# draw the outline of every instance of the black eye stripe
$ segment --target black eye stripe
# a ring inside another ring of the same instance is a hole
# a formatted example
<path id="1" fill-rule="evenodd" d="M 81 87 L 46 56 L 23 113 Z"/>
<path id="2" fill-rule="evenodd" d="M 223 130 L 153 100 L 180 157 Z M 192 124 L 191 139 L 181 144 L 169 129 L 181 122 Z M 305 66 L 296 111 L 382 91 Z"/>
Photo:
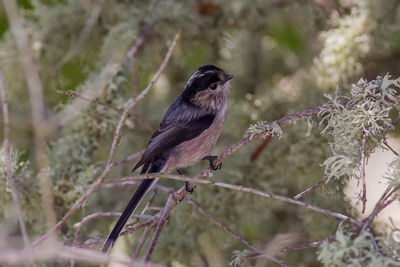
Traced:
<path id="1" fill-rule="evenodd" d="M 207 89 L 214 83 L 220 81 L 219 76 L 218 77 L 219 72 L 217 71 L 206 71 L 206 73 L 203 72 L 203 76 L 200 72 L 194 77 L 190 79 L 190 83 L 188 83 L 182 95 L 184 99 L 189 100 L 199 92 Z"/>
<path id="2" fill-rule="evenodd" d="M 208 73 L 198 78 L 193 81 L 193 84 L 197 90 L 203 90 L 210 86 L 212 84 L 218 81 L 219 81 L 218 77 L 216 74 L 212 73 Z"/>

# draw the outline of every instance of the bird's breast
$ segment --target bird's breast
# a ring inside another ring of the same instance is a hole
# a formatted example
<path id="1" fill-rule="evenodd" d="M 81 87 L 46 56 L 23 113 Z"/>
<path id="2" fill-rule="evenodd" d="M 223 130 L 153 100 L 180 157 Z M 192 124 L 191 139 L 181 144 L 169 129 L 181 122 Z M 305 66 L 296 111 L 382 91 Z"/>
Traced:
<path id="1" fill-rule="evenodd" d="M 227 105 L 224 106 L 217 114 L 213 122 L 208 129 L 205 130 L 198 136 L 182 143 L 172 150 L 165 165 L 163 172 L 169 172 L 177 168 L 182 168 L 193 164 L 197 162 L 209 154 L 216 143 L 221 133 L 223 126 L 227 113 Z"/>

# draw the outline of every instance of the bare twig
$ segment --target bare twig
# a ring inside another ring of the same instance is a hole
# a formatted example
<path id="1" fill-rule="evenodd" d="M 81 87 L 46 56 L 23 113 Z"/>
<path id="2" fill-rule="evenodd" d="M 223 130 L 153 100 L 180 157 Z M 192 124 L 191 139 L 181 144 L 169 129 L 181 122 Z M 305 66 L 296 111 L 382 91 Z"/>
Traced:
<path id="1" fill-rule="evenodd" d="M 168 217 L 173 208 L 177 203 L 175 199 L 171 196 L 173 196 L 172 194 L 168 199 L 164 208 L 161 212 L 160 210 L 161 216 L 158 222 L 157 227 L 144 257 L 144 261 L 149 261 L 153 251 L 154 251 L 157 242 L 162 229 L 164 227 Z"/>
<path id="2" fill-rule="evenodd" d="M 6 167 L 7 175 L 7 182 L 11 190 L 12 199 L 15 213 L 17 217 L 23 240 L 25 247 L 29 247 L 30 243 L 25 223 L 23 217 L 21 206 L 16 186 L 14 182 L 15 177 L 14 172 L 11 165 L 11 153 L 10 130 L 10 122 L 8 109 L 8 105 L 5 85 L 3 79 L 1 65 L 0 67 L 0 95 L 2 100 L 3 124 L 4 134 L 3 147 L 4 159 Z"/>
<path id="3" fill-rule="evenodd" d="M 149 84 L 142 92 L 139 96 L 129 101 L 128 105 L 124 110 L 121 116 L 115 131 L 106 166 L 102 173 L 98 176 L 94 182 L 80 198 L 76 201 L 71 209 L 67 213 L 62 220 L 52 227 L 48 232 L 32 243 L 32 246 L 37 246 L 45 240 L 54 232 L 65 223 L 68 218 L 78 209 L 89 196 L 102 182 L 104 178 L 107 174 L 113 165 L 112 159 L 117 148 L 118 139 L 119 139 L 122 127 L 130 112 L 134 107 L 148 92 L 158 79 L 165 67 L 170 58 L 175 47 L 177 41 L 180 35 L 179 31 L 175 36 L 175 37 L 163 61 L 158 70 Z"/>
<path id="4" fill-rule="evenodd" d="M 395 197 L 391 198 L 393 194 L 400 190 L 400 185 L 396 185 L 395 187 L 390 190 L 383 193 L 381 197 L 368 217 L 366 217 L 363 221 L 361 232 L 366 231 L 372 223 L 375 217 L 384 209 L 396 200 L 396 198 Z"/>
<path id="5" fill-rule="evenodd" d="M 314 190 L 326 184 L 327 183 L 329 179 L 327 178 L 325 178 L 319 182 L 311 187 L 300 193 L 293 197 L 293 198 L 297 200 L 297 199 L 301 198 L 306 195 L 313 191 Z"/>
<path id="6" fill-rule="evenodd" d="M 65 91 L 56 90 L 57 94 L 65 95 L 83 100 L 91 103 L 94 104 L 100 105 L 113 110 L 118 113 L 121 114 L 123 113 L 123 109 L 121 108 L 116 107 L 107 103 L 105 103 L 101 101 L 97 98 L 93 99 L 88 98 L 77 93 L 69 90 Z M 140 124 L 150 132 L 153 132 L 153 128 L 148 123 L 144 121 L 138 116 L 134 114 L 130 114 L 129 117 L 133 118 L 132 119 Z"/>
<path id="7" fill-rule="evenodd" d="M 149 228 L 148 226 L 144 228 L 144 231 L 138 244 L 135 251 L 133 257 L 132 255 L 132 260 L 134 260 L 139 256 L 140 252 L 143 247 L 146 240 L 150 231 L 150 226 Z"/>
<path id="8" fill-rule="evenodd" d="M 91 99 L 81 95 L 75 92 L 69 90 L 65 91 L 56 90 L 56 93 L 59 94 L 68 96 L 76 98 L 95 104 L 101 105 L 110 109 L 111 109 L 120 114 L 122 114 L 123 110 L 122 108 L 118 108 L 114 106 L 107 103 L 105 103 L 96 98 L 97 99 Z"/>
<path id="9" fill-rule="evenodd" d="M 87 222 L 91 220 L 99 217 L 112 216 L 121 216 L 121 213 L 113 212 L 100 212 L 92 214 L 86 216 L 79 222 L 73 225 L 77 228 L 76 229 L 74 236 L 74 245 L 77 245 L 78 243 L 79 234 L 83 225 L 87 223 Z M 138 215 L 134 214 L 130 217 L 144 219 L 149 219 L 152 217 L 149 215 Z"/>
<path id="10" fill-rule="evenodd" d="M 217 226 L 224 230 L 234 238 L 242 243 L 249 248 L 259 253 L 260 253 L 264 252 L 262 250 L 252 245 L 246 240 L 245 239 L 234 232 L 229 228 L 221 222 L 211 215 L 202 207 L 201 207 L 199 203 L 192 199 L 187 197 L 185 197 L 185 201 L 193 205 L 199 212 L 205 216 Z"/>
<path id="11" fill-rule="evenodd" d="M 400 157 L 400 154 L 394 149 L 389 145 L 386 139 L 387 138 L 383 138 L 382 143 L 383 141 L 383 143 L 392 153 L 398 157 Z"/>
<path id="12" fill-rule="evenodd" d="M 151 35 L 154 31 L 154 24 L 150 25 L 149 25 L 144 28 L 142 33 L 137 40 L 135 46 L 133 46 L 127 54 L 127 58 L 131 60 L 135 56 L 139 49 L 144 43 L 150 34 Z"/>
<path id="13" fill-rule="evenodd" d="M 361 196 L 362 204 L 362 213 L 366 212 L 365 211 L 367 199 L 366 194 L 366 190 L 365 171 L 366 159 L 365 155 L 366 145 L 366 134 L 364 130 L 363 129 L 362 137 L 361 150 L 361 154 L 360 173 L 360 177 L 362 184 L 362 198 Z"/>
<path id="14" fill-rule="evenodd" d="M 48 159 L 46 154 L 45 139 L 45 134 L 44 127 L 40 127 L 45 120 L 45 116 L 44 107 L 42 85 L 37 66 L 33 59 L 31 48 L 23 26 L 23 18 L 19 16 L 16 1 L 11 1 L 3 0 L 3 5 L 6 11 L 12 34 L 18 49 L 20 60 L 25 73 L 29 96 L 32 115 L 35 150 L 35 157 L 38 173 L 39 183 L 42 195 L 42 202 L 46 218 L 47 227 L 50 228 L 56 221 L 53 204 L 52 186 L 47 169 L 48 169 Z"/>
<path id="15" fill-rule="evenodd" d="M 206 166 L 200 173 L 196 178 L 190 178 L 185 176 L 169 174 L 147 174 L 130 177 L 125 177 L 118 179 L 119 181 L 136 180 L 143 179 L 162 178 L 166 178 L 175 180 L 186 181 L 191 183 L 204 184 L 211 184 L 211 185 L 230 189 L 238 191 L 251 193 L 265 197 L 274 199 L 301 206 L 329 216 L 335 217 L 342 220 L 346 220 L 356 225 L 363 225 L 360 221 L 354 219 L 346 215 L 328 210 L 320 208 L 316 206 L 297 200 L 287 197 L 266 192 L 252 188 L 247 187 L 240 185 L 236 185 L 220 182 L 216 182 L 197 178 L 200 175 L 210 166 Z M 181 188 L 170 196 L 175 199 L 176 204 L 182 201 L 186 194 L 185 186 Z M 169 204 L 173 204 L 173 202 Z"/>
<path id="16" fill-rule="evenodd" d="M 141 183 L 138 181 L 121 181 L 123 182 L 109 183 L 105 183 L 100 185 L 99 187 L 102 188 L 111 188 L 117 186 L 135 185 L 139 185 Z M 155 189 L 158 189 L 168 194 L 172 194 L 174 191 L 174 189 L 173 188 L 169 188 L 158 184 L 153 185 L 154 190 Z"/>
<path id="17" fill-rule="evenodd" d="M 251 162 L 257 159 L 258 157 L 265 148 L 272 138 L 272 135 L 270 134 L 265 138 L 252 154 L 250 158 L 250 160 Z"/>

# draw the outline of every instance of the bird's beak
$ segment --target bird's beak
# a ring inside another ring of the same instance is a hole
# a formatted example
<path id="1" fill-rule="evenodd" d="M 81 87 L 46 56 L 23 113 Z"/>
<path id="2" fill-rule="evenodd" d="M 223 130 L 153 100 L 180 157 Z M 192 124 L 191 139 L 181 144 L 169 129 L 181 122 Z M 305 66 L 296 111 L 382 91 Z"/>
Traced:
<path id="1" fill-rule="evenodd" d="M 226 74 L 225 73 L 223 82 L 226 82 L 232 79 L 234 77 L 232 75 Z"/>

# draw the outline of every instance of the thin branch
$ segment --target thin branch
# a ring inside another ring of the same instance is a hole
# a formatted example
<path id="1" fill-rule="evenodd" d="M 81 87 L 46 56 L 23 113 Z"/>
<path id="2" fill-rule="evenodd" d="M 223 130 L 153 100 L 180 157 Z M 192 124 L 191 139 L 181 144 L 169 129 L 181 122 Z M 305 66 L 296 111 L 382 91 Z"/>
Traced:
<path id="1" fill-rule="evenodd" d="M 104 178 L 107 174 L 113 165 L 112 159 L 114 155 L 117 148 L 118 140 L 120 136 L 122 127 L 129 114 L 134 107 L 148 92 L 158 79 L 162 72 L 165 68 L 171 56 L 180 35 L 180 30 L 176 35 L 166 55 L 157 72 L 147 87 L 143 90 L 141 94 L 135 98 L 129 101 L 127 106 L 121 116 L 116 129 L 114 135 L 108 158 L 105 169 L 103 171 L 96 179 L 93 183 L 81 197 L 75 202 L 73 206 L 62 219 L 55 225 L 46 233 L 38 239 L 32 243 L 32 246 L 37 246 L 45 240 L 54 232 L 62 226 L 66 221 L 85 201 L 89 196 L 102 182 Z M 6 0 L 3 1 L 7 2 Z"/>
<path id="2" fill-rule="evenodd" d="M 79 234 L 83 225 L 87 223 L 87 222 L 91 220 L 99 217 L 114 216 L 121 216 L 122 213 L 112 212 L 100 212 L 92 214 L 86 216 L 79 222 L 74 224 L 74 226 L 76 229 L 75 233 L 74 234 L 74 245 L 77 245 L 78 243 Z M 136 218 L 145 219 L 149 219 L 152 217 L 149 215 L 142 215 L 132 214 L 131 217 Z"/>
<path id="3" fill-rule="evenodd" d="M 24 71 L 28 89 L 32 116 L 33 133 L 35 149 L 35 159 L 38 172 L 38 176 L 42 199 L 42 203 L 46 219 L 46 224 L 49 229 L 56 223 L 56 217 L 54 211 L 52 187 L 48 171 L 48 160 L 46 152 L 45 139 L 45 127 L 40 127 L 45 120 L 45 114 L 43 96 L 42 84 L 39 76 L 39 72 L 36 63 L 34 62 L 33 55 L 28 39 L 24 29 L 23 18 L 18 13 L 18 9 L 16 1 L 3 0 L 3 5 L 7 15 L 13 37 L 19 52 L 19 57 Z"/>
<path id="4" fill-rule="evenodd" d="M 366 190 L 365 171 L 366 159 L 365 155 L 366 145 L 366 134 L 364 130 L 363 131 L 362 135 L 361 152 L 361 156 L 360 173 L 360 177 L 362 184 L 362 198 L 361 196 L 362 204 L 362 213 L 366 212 L 365 211 L 367 199 L 366 194 Z"/>
<path id="5" fill-rule="evenodd" d="M 150 25 L 149 25 L 144 28 L 142 33 L 137 40 L 135 46 L 133 46 L 127 54 L 127 58 L 131 60 L 132 60 L 140 48 L 151 34 L 154 32 L 154 24 Z"/>
<path id="6" fill-rule="evenodd" d="M 281 248 L 276 251 L 279 253 L 285 253 L 291 251 L 295 251 L 304 249 L 313 248 L 319 247 L 322 243 L 326 242 L 330 242 L 336 239 L 335 238 L 334 235 L 323 240 L 316 241 L 308 243 L 306 243 L 291 245 Z M 265 256 L 264 252 L 260 253 L 257 253 L 249 255 L 245 257 L 246 260 L 259 258 Z"/>
<path id="7" fill-rule="evenodd" d="M 52 246 L 46 246 L 35 249 L 31 251 L 7 250 L 2 250 L 0 253 L 0 263 L 14 265 L 24 265 L 29 259 L 33 259 L 37 261 L 53 261 L 55 260 L 60 261 L 64 260 L 66 261 L 71 260 L 93 265 L 94 264 L 99 264 L 106 265 L 111 263 L 129 267 L 130 262 L 129 258 L 125 257 L 110 255 L 105 254 L 91 249 L 71 247 L 69 246 Z M 152 263 L 148 263 L 143 266 L 161 266 Z M 142 266 L 143 263 L 136 261 L 137 266 Z"/>
<path id="8" fill-rule="evenodd" d="M 23 240 L 25 247 L 29 247 L 30 243 L 25 223 L 23 217 L 22 210 L 16 186 L 14 182 L 15 176 L 14 172 L 11 165 L 11 153 L 10 130 L 10 122 L 9 115 L 7 98 L 6 93 L 6 88 L 3 79 L 1 65 L 0 68 L 0 94 L 2 101 L 3 124 L 4 136 L 3 145 L 4 161 L 6 166 L 7 176 L 7 182 L 11 190 L 11 194 L 14 208 L 21 232 Z"/>
<path id="9" fill-rule="evenodd" d="M 133 257 L 132 255 L 132 260 L 134 260 L 139 256 L 140 252 L 143 247 L 146 240 L 150 231 L 150 226 L 149 228 L 148 226 L 144 228 L 144 231 L 138 244 L 135 251 Z"/>
<path id="10" fill-rule="evenodd" d="M 272 135 L 270 134 L 263 140 L 262 140 L 261 144 L 257 146 L 256 150 L 253 152 L 250 158 L 251 163 L 252 162 L 256 160 L 261 153 L 266 147 L 272 138 Z"/>
<path id="11" fill-rule="evenodd" d="M 301 198 L 306 195 L 318 188 L 324 185 L 328 182 L 329 179 L 328 178 L 324 178 L 324 179 L 320 181 L 316 184 L 302 192 L 293 197 L 293 199 L 294 199 L 298 200 L 297 199 Z"/>
<path id="12" fill-rule="evenodd" d="M 36 247 L 44 241 L 57 230 L 76 212 L 89 196 L 97 187 L 101 182 L 114 164 L 111 161 L 106 167 L 101 174 L 97 177 L 95 181 L 87 190 L 74 204 L 61 220 L 43 235 L 36 240 L 32 243 L 32 247 Z"/>
<path id="13" fill-rule="evenodd" d="M 160 210 L 161 216 L 158 222 L 155 232 L 144 257 L 144 261 L 147 262 L 149 261 L 152 254 L 154 250 L 161 232 L 161 231 L 165 225 L 168 217 L 173 208 L 177 203 L 172 194 L 168 199 L 164 208 L 161 212 Z"/>
<path id="14" fill-rule="evenodd" d="M 141 183 L 138 181 L 121 181 L 123 182 L 109 183 L 105 183 L 100 185 L 99 188 L 110 188 L 118 186 L 134 185 L 138 185 Z M 174 189 L 172 188 L 166 187 L 158 184 L 154 184 L 153 187 L 154 189 L 158 189 L 168 194 L 172 194 L 174 191 Z"/>
<path id="15" fill-rule="evenodd" d="M 343 214 L 320 208 L 316 206 L 297 200 L 287 197 L 266 192 L 252 188 L 246 187 L 242 185 L 235 185 L 221 182 L 217 182 L 196 178 L 192 178 L 184 176 L 179 175 L 167 174 L 154 174 L 149 173 L 151 174 L 147 174 L 130 177 L 124 177 L 117 180 L 119 181 L 136 180 L 158 178 L 164 178 L 176 180 L 185 181 L 192 183 L 201 184 L 211 184 L 211 185 L 230 189 L 242 192 L 246 192 L 262 196 L 268 198 L 274 199 L 301 206 L 329 216 L 335 217 L 341 220 L 346 220 L 356 225 L 362 225 L 361 222 Z M 176 202 L 181 202 L 186 195 L 185 187 L 183 187 L 170 196 L 170 197 L 174 198 Z M 204 170 L 210 168 L 207 165 L 200 173 L 204 172 Z M 110 180 L 113 182 L 116 180 Z"/>
<path id="16" fill-rule="evenodd" d="M 133 226 L 127 226 L 124 231 L 121 232 L 120 236 L 127 234 L 132 233 L 142 228 L 149 227 L 151 228 L 152 227 L 156 225 L 159 221 L 161 217 L 161 211 L 156 214 L 152 216 L 149 220 L 141 224 Z"/>
<path id="17" fill-rule="evenodd" d="M 113 110 L 118 113 L 121 114 L 123 113 L 123 109 L 122 108 L 118 108 L 114 106 L 107 103 L 105 103 L 96 98 L 97 99 L 92 99 L 88 98 L 70 90 L 65 91 L 57 90 L 56 89 L 56 93 L 62 95 L 70 96 L 71 97 L 76 98 L 95 104 L 103 106 Z"/>
<path id="18" fill-rule="evenodd" d="M 394 149 L 389 145 L 386 139 L 387 138 L 383 138 L 382 143 L 383 141 L 383 143 L 392 153 L 398 157 L 400 157 L 400 154 Z"/>
<path id="19" fill-rule="evenodd" d="M 205 216 L 217 226 L 224 230 L 234 238 L 249 248 L 259 253 L 260 253 L 264 252 L 262 250 L 252 245 L 246 240 L 245 239 L 234 232 L 228 227 L 214 217 L 201 207 L 199 203 L 192 199 L 187 197 L 185 197 L 185 201 L 193 205 L 199 212 Z"/>
<path id="20" fill-rule="evenodd" d="M 77 93 L 69 90 L 65 91 L 56 90 L 56 93 L 61 95 L 65 95 L 83 100 L 89 102 L 93 104 L 100 105 L 113 110 L 118 113 L 121 114 L 123 113 L 123 109 L 122 109 L 101 101 L 97 98 L 93 99 L 88 98 Z M 144 121 L 138 116 L 134 114 L 130 114 L 129 117 L 133 118 L 132 119 L 140 124 L 150 132 L 154 132 L 153 128 L 148 123 Z"/>
<path id="21" fill-rule="evenodd" d="M 379 213 L 397 199 L 394 197 L 390 199 L 393 194 L 399 190 L 400 190 L 400 184 L 398 185 L 397 185 L 388 192 L 383 193 L 381 197 L 375 206 L 373 211 L 371 212 L 369 216 L 364 219 L 362 227 L 361 232 L 366 231 L 372 223 L 374 219 Z"/>

